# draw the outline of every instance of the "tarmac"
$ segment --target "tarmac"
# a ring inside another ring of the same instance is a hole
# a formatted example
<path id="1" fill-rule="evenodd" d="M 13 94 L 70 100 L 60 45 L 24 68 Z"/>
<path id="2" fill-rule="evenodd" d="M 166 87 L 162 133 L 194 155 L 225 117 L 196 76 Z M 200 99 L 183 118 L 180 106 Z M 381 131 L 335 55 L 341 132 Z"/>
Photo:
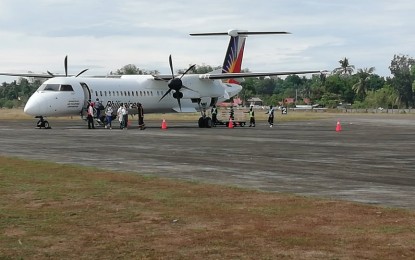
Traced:
<path id="1" fill-rule="evenodd" d="M 415 209 L 415 117 L 395 115 L 382 116 L 370 115 L 342 115 L 332 118 L 312 121 L 278 122 L 272 129 L 264 122 L 258 122 L 256 127 L 236 127 L 232 129 L 221 126 L 209 129 L 198 128 L 196 122 L 173 121 L 167 122 L 167 130 L 161 130 L 161 121 L 147 121 L 147 129 L 141 131 L 135 126 L 127 130 L 120 130 L 115 123 L 112 130 L 102 128 L 93 130 L 87 129 L 86 121 L 78 120 L 61 120 L 49 118 L 52 129 L 35 129 L 36 120 L 0 120 L 0 155 L 70 164 L 89 166 L 120 172 L 134 172 L 143 175 L 234 186 L 270 192 L 279 192 L 339 200 L 344 200 L 389 207 Z M 341 133 L 335 131 L 338 119 L 342 127 Z"/>

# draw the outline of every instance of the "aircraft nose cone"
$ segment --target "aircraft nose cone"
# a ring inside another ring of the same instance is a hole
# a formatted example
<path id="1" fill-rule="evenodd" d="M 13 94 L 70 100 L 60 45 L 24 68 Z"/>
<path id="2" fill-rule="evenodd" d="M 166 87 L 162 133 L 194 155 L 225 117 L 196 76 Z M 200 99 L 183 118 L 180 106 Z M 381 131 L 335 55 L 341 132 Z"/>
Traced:
<path id="1" fill-rule="evenodd" d="M 34 99 L 34 95 L 30 97 L 26 104 L 24 108 L 24 113 L 29 114 L 27 115 L 38 116 L 39 114 L 39 108 L 38 103 L 36 99 L 35 97 Z"/>

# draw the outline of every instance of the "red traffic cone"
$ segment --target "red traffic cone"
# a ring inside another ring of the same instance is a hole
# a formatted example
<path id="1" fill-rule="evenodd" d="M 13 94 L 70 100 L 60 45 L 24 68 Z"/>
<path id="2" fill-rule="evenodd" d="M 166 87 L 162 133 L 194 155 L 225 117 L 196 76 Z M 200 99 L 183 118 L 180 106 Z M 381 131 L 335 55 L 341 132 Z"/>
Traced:
<path id="1" fill-rule="evenodd" d="M 336 132 L 338 132 L 342 131 L 342 126 L 341 128 L 340 120 L 338 120 L 337 123 L 336 128 Z"/>
<path id="2" fill-rule="evenodd" d="M 233 123 L 232 118 L 229 118 L 228 128 L 234 128 L 234 124 Z"/>
<path id="3" fill-rule="evenodd" d="M 166 130 L 167 128 L 167 124 L 164 118 L 161 125 L 161 129 Z"/>

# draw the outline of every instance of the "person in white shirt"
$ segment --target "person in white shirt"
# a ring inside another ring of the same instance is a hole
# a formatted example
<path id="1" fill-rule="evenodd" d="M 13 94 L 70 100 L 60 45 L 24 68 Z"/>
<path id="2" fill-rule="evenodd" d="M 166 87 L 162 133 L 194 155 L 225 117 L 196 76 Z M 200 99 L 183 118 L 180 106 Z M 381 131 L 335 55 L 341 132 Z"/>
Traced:
<path id="1" fill-rule="evenodd" d="M 126 130 L 128 127 L 128 110 L 126 105 L 124 104 L 122 112 L 123 114 L 123 126 Z"/>
<path id="2" fill-rule="evenodd" d="M 112 128 L 112 117 L 113 109 L 111 105 L 112 104 L 108 104 L 106 109 L 105 110 L 106 120 L 106 124 L 105 128 L 113 129 Z"/>
<path id="3" fill-rule="evenodd" d="M 94 112 L 94 104 L 92 101 L 87 108 L 87 115 L 88 125 L 88 129 L 95 129 L 93 120 Z"/>
<path id="4" fill-rule="evenodd" d="M 123 129 L 124 125 L 123 118 L 124 118 L 123 116 L 124 112 L 123 114 L 124 107 L 122 103 L 121 102 L 120 106 L 117 111 L 117 115 L 120 125 L 120 129 Z"/>

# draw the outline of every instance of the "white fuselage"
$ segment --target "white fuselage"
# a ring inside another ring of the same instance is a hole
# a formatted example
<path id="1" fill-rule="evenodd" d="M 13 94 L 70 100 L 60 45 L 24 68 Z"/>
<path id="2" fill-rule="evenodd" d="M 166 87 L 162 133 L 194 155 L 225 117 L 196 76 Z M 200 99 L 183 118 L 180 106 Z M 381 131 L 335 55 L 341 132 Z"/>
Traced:
<path id="1" fill-rule="evenodd" d="M 240 85 L 223 83 L 221 80 L 210 80 L 200 79 L 198 74 L 189 74 L 182 77 L 183 85 L 193 90 L 182 89 L 183 96 L 180 110 L 177 100 L 173 96 L 173 91 L 160 101 L 160 99 L 169 89 L 167 85 L 167 81 L 155 79 L 152 75 L 125 75 L 118 78 L 62 77 L 52 78 L 44 82 L 40 88 L 30 97 L 23 111 L 31 116 L 64 116 L 79 115 L 86 106 L 88 100 L 95 101 L 99 99 L 105 107 L 110 104 L 116 107 L 123 103 L 127 103 L 131 113 L 136 113 L 136 104 L 141 103 L 145 109 L 146 113 L 193 112 L 198 111 L 201 106 L 206 108 L 214 104 L 218 101 L 222 101 L 239 93 L 242 88 Z"/>

